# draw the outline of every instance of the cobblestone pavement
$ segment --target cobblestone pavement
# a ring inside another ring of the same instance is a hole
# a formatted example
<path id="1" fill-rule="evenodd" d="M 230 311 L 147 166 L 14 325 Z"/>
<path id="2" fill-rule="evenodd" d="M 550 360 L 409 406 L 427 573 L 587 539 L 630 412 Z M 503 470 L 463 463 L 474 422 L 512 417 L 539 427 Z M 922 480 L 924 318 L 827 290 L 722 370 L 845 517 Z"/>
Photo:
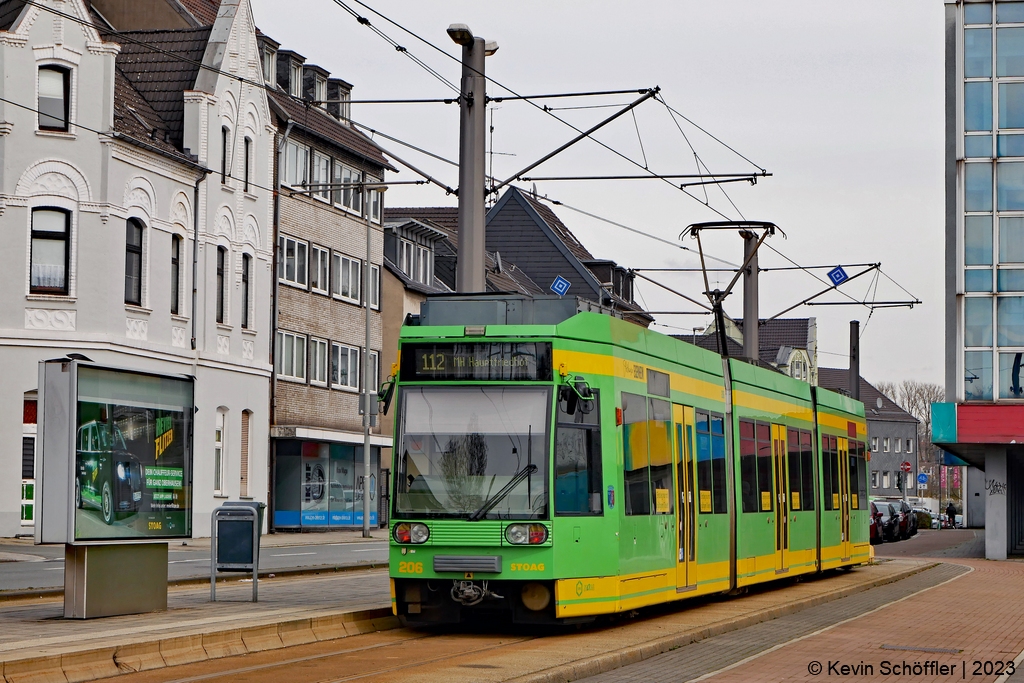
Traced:
<path id="1" fill-rule="evenodd" d="M 885 680 L 918 681 L 949 680 L 994 681 L 1024 649 L 1024 563 L 984 561 L 984 530 L 924 530 L 914 539 L 875 548 L 880 558 L 887 549 L 892 555 L 936 558 L 945 563 L 902 581 L 735 632 L 711 638 L 663 655 L 586 680 L 596 683 L 644 680 L 648 682 L 706 680 L 726 683 L 752 681 L 872 681 Z M 935 668 L 913 669 L 915 663 Z M 1024 680 L 1024 674 L 1016 674 L 1011 680 Z M 952 667 L 943 676 L 940 666 Z"/>

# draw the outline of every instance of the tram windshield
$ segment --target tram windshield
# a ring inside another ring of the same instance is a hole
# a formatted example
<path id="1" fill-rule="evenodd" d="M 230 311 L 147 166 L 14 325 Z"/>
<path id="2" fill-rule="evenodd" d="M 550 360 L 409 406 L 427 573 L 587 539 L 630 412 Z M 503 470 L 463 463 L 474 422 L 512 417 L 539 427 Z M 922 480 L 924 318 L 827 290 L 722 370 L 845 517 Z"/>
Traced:
<path id="1" fill-rule="evenodd" d="M 400 410 L 400 441 L 396 469 L 396 515 L 405 516 L 468 518 L 485 506 L 496 502 L 483 517 L 490 519 L 539 519 L 547 517 L 548 445 L 550 417 L 550 391 L 546 388 L 530 388 L 499 386 L 403 387 Z M 503 496 L 496 495 L 515 479 L 519 481 Z"/>

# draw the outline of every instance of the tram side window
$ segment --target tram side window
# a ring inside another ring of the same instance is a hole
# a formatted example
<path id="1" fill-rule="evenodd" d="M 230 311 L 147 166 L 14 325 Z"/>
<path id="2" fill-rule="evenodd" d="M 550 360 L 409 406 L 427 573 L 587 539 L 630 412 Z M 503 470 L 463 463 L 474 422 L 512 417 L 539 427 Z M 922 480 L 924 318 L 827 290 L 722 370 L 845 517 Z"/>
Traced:
<path id="1" fill-rule="evenodd" d="M 740 426 L 741 442 L 741 484 L 743 488 L 741 497 L 743 513 L 769 511 L 773 510 L 772 452 L 771 431 L 770 424 L 745 420 L 741 420 Z"/>
<path id="2" fill-rule="evenodd" d="M 866 496 L 866 464 L 864 456 L 864 444 L 860 442 L 849 441 L 849 461 L 850 472 L 849 476 L 851 500 L 851 509 L 866 509 L 867 505 Z"/>
<path id="3" fill-rule="evenodd" d="M 841 509 L 841 494 L 839 484 L 840 475 L 837 439 L 833 436 L 822 436 L 822 458 L 823 480 L 824 510 L 836 510 Z"/>
<path id="4" fill-rule="evenodd" d="M 755 437 L 755 425 L 753 421 L 741 420 L 739 425 L 740 437 L 741 498 L 742 513 L 754 512 L 758 511 L 757 480 L 757 468 L 756 457 L 757 453 Z"/>
<path id="5" fill-rule="evenodd" d="M 567 411 L 567 401 L 560 400 L 559 404 L 555 451 L 555 513 L 562 515 L 599 515 L 603 513 L 601 452 L 600 448 L 599 411 L 598 391 L 594 391 L 593 410 L 586 414 L 577 408 L 571 416 Z"/>
<path id="6" fill-rule="evenodd" d="M 647 397 L 623 392 L 622 396 L 625 485 L 625 515 L 651 515 L 651 495 L 647 419 Z"/>
<path id="7" fill-rule="evenodd" d="M 728 513 L 728 502 L 726 492 L 726 476 L 724 418 L 720 415 L 696 410 L 697 454 L 697 472 L 699 499 L 699 512 L 704 513 Z"/>
<path id="8" fill-rule="evenodd" d="M 800 453 L 802 480 L 801 496 L 802 510 L 813 510 L 815 506 L 814 457 L 812 434 L 807 431 L 800 431 Z"/>
<path id="9" fill-rule="evenodd" d="M 672 418 L 671 405 L 668 401 L 650 398 L 649 403 L 648 439 L 650 467 L 651 495 L 654 502 L 654 514 L 672 514 L 674 506 L 672 471 L 671 422 Z"/>

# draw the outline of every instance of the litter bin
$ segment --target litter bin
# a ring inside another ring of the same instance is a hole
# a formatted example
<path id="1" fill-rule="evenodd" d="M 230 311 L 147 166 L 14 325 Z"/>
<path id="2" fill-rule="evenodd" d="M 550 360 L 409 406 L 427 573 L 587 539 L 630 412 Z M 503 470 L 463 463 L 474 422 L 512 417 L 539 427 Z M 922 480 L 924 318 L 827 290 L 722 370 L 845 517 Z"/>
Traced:
<path id="1" fill-rule="evenodd" d="M 223 504 L 224 506 L 245 507 L 256 509 L 258 513 L 259 527 L 259 534 L 262 535 L 262 530 L 264 522 L 265 510 L 267 506 L 265 503 L 254 501 L 228 501 Z"/>
<path id="2" fill-rule="evenodd" d="M 258 573 L 260 541 L 265 504 L 251 501 L 233 501 L 214 509 L 211 524 L 211 601 L 216 600 L 216 573 L 221 572 L 252 572 L 253 602 L 258 600 Z"/>

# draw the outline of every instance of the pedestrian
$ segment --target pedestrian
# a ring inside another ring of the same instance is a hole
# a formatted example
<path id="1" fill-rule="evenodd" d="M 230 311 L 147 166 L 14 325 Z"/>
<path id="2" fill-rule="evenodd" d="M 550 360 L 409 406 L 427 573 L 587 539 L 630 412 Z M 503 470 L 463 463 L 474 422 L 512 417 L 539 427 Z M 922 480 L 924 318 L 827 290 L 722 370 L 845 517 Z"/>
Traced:
<path id="1" fill-rule="evenodd" d="M 946 514 L 949 526 L 949 528 L 954 529 L 955 527 L 955 523 L 956 509 L 953 503 L 950 501 L 946 509 Z"/>

